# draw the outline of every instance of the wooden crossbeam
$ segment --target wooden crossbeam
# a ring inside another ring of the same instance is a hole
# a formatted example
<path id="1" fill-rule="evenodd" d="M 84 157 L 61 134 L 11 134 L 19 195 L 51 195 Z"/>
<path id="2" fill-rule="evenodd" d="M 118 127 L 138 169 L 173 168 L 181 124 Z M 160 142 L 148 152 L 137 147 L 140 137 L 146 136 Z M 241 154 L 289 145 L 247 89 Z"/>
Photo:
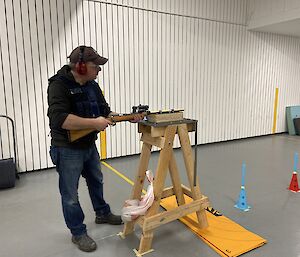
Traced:
<path id="1" fill-rule="evenodd" d="M 146 231 L 154 229 L 162 225 L 170 222 L 194 212 L 201 211 L 199 210 L 204 209 L 209 206 L 209 202 L 207 197 L 203 196 L 201 199 L 195 200 L 193 202 L 186 204 L 180 206 L 175 209 L 169 211 L 165 211 L 163 212 L 144 219 L 143 226 L 142 225 L 143 231 Z"/>

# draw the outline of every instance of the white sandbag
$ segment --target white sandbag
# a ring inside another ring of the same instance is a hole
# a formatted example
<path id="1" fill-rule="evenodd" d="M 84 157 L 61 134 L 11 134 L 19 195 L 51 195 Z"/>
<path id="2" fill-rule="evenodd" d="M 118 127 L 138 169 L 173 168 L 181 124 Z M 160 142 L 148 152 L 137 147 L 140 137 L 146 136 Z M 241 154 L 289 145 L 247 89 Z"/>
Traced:
<path id="1" fill-rule="evenodd" d="M 152 204 L 154 200 L 153 185 L 153 180 L 154 180 L 152 172 L 149 169 L 146 173 L 147 178 L 150 184 L 148 186 L 146 194 L 142 196 L 141 200 L 136 199 L 130 200 L 126 200 L 123 208 L 122 209 L 122 220 L 125 222 L 131 221 L 146 213 L 146 212 Z"/>

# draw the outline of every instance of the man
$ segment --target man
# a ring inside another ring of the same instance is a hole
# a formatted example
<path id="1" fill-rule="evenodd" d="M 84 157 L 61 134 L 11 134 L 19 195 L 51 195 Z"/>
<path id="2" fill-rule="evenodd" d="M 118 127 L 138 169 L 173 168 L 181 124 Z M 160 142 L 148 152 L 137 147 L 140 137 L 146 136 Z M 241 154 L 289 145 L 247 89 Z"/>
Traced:
<path id="1" fill-rule="evenodd" d="M 100 65 L 103 65 L 109 60 L 99 55 L 92 47 L 83 46 L 79 46 L 72 51 L 69 57 L 70 61 L 69 65 L 63 66 L 54 76 L 49 79 L 48 96 L 48 114 L 52 138 L 51 142 L 50 155 L 53 162 L 59 175 L 59 188 L 61 196 L 63 213 L 66 224 L 72 234 L 72 242 L 78 245 L 79 249 L 87 252 L 94 251 L 97 247 L 96 242 L 88 236 L 86 226 L 83 222 L 84 218 L 84 214 L 78 200 L 78 182 L 81 175 L 85 178 L 94 210 L 96 214 L 95 222 L 98 224 L 107 223 L 114 225 L 122 224 L 121 217 L 111 213 L 110 207 L 105 201 L 103 197 L 103 176 L 101 171 L 99 154 L 95 145 L 95 141 L 97 137 L 97 132 L 88 134 L 88 135 L 72 143 L 68 140 L 68 130 L 76 130 L 92 128 L 98 131 L 103 131 L 111 124 L 111 120 L 105 119 L 112 113 L 100 89 L 98 84 L 94 81 L 101 70 Z M 135 117 L 136 122 L 141 117 Z"/>

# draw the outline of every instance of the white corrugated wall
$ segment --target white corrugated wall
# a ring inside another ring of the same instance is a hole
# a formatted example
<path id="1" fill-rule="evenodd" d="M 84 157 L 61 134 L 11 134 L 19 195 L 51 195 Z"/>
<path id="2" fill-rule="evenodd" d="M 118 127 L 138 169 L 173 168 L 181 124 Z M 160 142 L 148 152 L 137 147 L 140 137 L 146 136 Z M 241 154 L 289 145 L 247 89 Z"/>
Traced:
<path id="1" fill-rule="evenodd" d="M 272 133 L 275 92 L 275 88 L 279 87 L 279 98 L 276 133 L 286 131 L 285 118 L 285 106 L 300 104 L 300 39 L 291 37 L 247 31 L 247 0 L 169 0 L 141 1 L 33 0 L 0 0 L 1 21 L 0 62 L 0 113 L 14 118 L 17 132 L 17 148 L 19 164 L 22 171 L 42 169 L 53 166 L 48 154 L 50 143 L 47 112 L 47 78 L 53 75 L 67 60 L 66 56 L 79 44 L 91 45 L 109 59 L 99 78 L 99 82 L 112 109 L 118 112 L 131 112 L 131 105 L 148 104 L 152 110 L 175 108 L 185 108 L 185 117 L 199 120 L 198 140 L 201 144 L 268 134 Z M 140 145 L 136 125 L 124 122 L 107 130 L 107 157 L 122 156 L 139 153 Z M 1 131 L 0 150 L 0 158 L 9 157 L 12 147 L 11 132 L 7 123 L 0 120 Z"/>

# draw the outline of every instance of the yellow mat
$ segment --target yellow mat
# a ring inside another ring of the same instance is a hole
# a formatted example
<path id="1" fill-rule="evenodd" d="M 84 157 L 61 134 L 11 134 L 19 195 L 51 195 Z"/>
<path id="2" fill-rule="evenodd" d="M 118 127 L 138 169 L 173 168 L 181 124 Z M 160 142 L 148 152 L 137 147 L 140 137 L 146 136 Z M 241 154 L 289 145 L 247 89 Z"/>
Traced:
<path id="1" fill-rule="evenodd" d="M 200 230 L 196 227 L 197 221 L 196 214 L 194 213 L 180 219 L 180 221 L 186 225 L 199 237 L 212 248 L 222 256 L 226 256 L 231 257 L 238 256 L 251 250 L 261 246 L 268 242 L 265 239 L 247 230 L 241 226 L 224 216 L 216 216 L 206 210 L 209 225 L 208 229 Z M 170 197 L 166 198 L 161 201 L 161 206 L 167 210 L 173 209 L 178 206 L 174 195 Z M 185 196 L 186 203 L 191 202 L 191 198 Z"/>

